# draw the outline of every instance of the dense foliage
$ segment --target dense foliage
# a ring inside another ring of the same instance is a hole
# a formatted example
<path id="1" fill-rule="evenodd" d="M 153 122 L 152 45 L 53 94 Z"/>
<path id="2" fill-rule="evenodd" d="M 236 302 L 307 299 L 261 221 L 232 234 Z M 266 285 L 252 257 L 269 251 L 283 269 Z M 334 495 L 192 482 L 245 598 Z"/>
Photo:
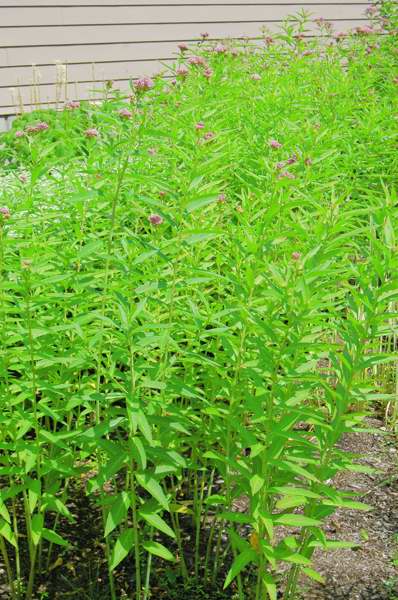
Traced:
<path id="1" fill-rule="evenodd" d="M 62 110 L 21 115 L 1 138 L 0 219 L 0 445 L 0 547 L 13 598 L 33 598 L 37 572 L 47 569 L 73 540 L 63 538 L 63 522 L 75 519 L 68 505 L 72 493 L 88 493 L 102 510 L 111 599 L 121 597 L 113 573 L 128 563 L 131 597 L 149 599 L 159 561 L 169 561 L 176 573 L 233 588 L 239 598 L 276 599 L 277 589 L 293 599 L 299 571 L 319 581 L 321 577 L 310 567 L 313 549 L 350 545 L 326 538 L 321 522 L 338 507 L 368 508 L 334 487 L 331 479 L 341 469 L 366 469 L 335 445 L 344 432 L 358 430 L 370 406 L 382 406 L 389 424 L 397 420 L 395 356 L 397 285 L 398 62 L 396 24 L 375 14 L 375 29 L 363 27 L 351 35 L 317 39 L 303 37 L 304 17 L 289 20 L 278 36 L 265 35 L 263 44 L 202 41 L 189 49 L 182 46 L 173 73 L 134 83 L 128 101 L 108 85 L 103 103 L 71 102 Z M 319 23 L 322 33 L 332 34 L 327 23 Z"/>

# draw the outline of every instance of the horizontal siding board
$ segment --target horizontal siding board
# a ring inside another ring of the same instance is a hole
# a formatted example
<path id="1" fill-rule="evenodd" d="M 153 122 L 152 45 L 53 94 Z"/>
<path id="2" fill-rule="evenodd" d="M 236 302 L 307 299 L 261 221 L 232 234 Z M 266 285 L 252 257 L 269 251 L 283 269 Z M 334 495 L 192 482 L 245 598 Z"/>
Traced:
<path id="1" fill-rule="evenodd" d="M 68 87 L 68 92 L 66 97 L 63 88 L 59 96 L 61 106 L 66 99 L 87 99 L 98 100 L 102 98 L 101 86 L 97 83 L 96 85 L 91 82 L 78 82 L 74 84 L 71 83 Z M 40 99 L 43 104 L 50 103 L 54 103 L 56 96 L 55 84 L 45 85 L 40 86 Z M 10 115 L 15 111 L 15 107 L 11 93 L 9 89 L 3 88 L 0 91 L 0 106 L 11 108 Z M 21 95 L 26 108 L 32 103 L 33 97 L 33 89 L 25 87 L 20 89 Z M 115 82 L 115 89 L 120 89 L 127 94 L 130 93 L 129 82 L 127 79 Z M 93 92 L 97 89 L 97 93 Z"/>
<path id="2" fill-rule="evenodd" d="M 111 43 L 123 41 L 130 42 L 165 41 L 193 39 L 198 37 L 203 28 L 200 23 L 177 24 L 127 25 L 113 25 L 101 28 L 97 26 L 79 26 L 69 27 L 65 26 L 54 28 L 50 27 L 30 28 L 24 30 L 21 36 L 21 29 L 14 27 L 7 28 L 1 32 L 0 47 L 37 46 L 43 45 L 52 46 L 70 44 L 93 44 L 99 41 L 103 43 Z M 206 23 L 206 29 L 212 37 L 221 38 L 259 35 L 261 26 L 268 21 L 260 18 L 253 22 L 223 23 Z M 309 32 L 313 29 L 310 24 L 308 28 Z"/>
<path id="3" fill-rule="evenodd" d="M 127 62 L 129 61 L 92 64 L 69 64 L 67 67 L 67 79 L 71 82 L 87 82 L 91 81 L 102 82 L 106 80 L 136 78 L 145 74 L 150 75 L 167 69 L 167 65 L 171 66 L 174 61 L 170 58 L 165 61 L 153 60 L 149 61 Z M 3 87 L 29 86 L 33 84 L 33 72 L 32 67 L 24 67 L 16 68 L 12 67 L 3 70 L 0 74 L 0 88 Z M 50 84 L 56 81 L 57 72 L 55 66 L 43 66 L 38 68 L 40 75 L 40 85 Z"/>
<path id="4" fill-rule="evenodd" d="M 231 22 L 280 20 L 293 13 L 296 8 L 289 5 L 276 4 L 259 6 L 252 5 L 242 6 L 237 5 L 225 6 L 216 5 L 210 6 L 169 6 L 125 7 L 94 7 L 44 8 L 27 8 L 22 11 L 18 11 L 13 8 L 0 8 L 0 32 L 6 27 L 14 27 L 90 25 L 108 26 L 114 24 L 197 23 Z M 327 4 L 320 6 L 302 3 L 301 8 L 315 17 L 322 16 L 326 19 L 350 19 L 363 15 L 368 4 L 351 4 L 335 5 Z"/>
<path id="5" fill-rule="evenodd" d="M 106 44 L 80 45 L 48 47 L 44 46 L 0 49 L 0 66 L 23 66 L 51 64 L 55 61 L 74 63 L 80 63 L 151 60 L 159 58 L 167 58 L 177 54 L 176 42 L 129 43 L 125 44 L 115 43 L 110 46 Z M 0 83 L 2 74 L 0 69 Z"/>
<path id="6" fill-rule="evenodd" d="M 9 7 L 17 9 L 28 7 L 62 7 L 85 6 L 95 7 L 114 6 L 196 6 L 200 5 L 204 6 L 225 5 L 251 5 L 286 4 L 300 6 L 300 2 L 292 0 L 279 0 L 277 2 L 270 0 L 218 0 L 214 1 L 210 0 L 194 0 L 182 2 L 170 0 L 19 0 L 0 0 L 0 7 Z M 313 4 L 329 4 L 331 0 L 313 0 Z M 350 3 L 357 4 L 363 3 L 363 0 L 350 0 Z M 332 0 L 337 4 L 346 4 L 345 0 Z"/>

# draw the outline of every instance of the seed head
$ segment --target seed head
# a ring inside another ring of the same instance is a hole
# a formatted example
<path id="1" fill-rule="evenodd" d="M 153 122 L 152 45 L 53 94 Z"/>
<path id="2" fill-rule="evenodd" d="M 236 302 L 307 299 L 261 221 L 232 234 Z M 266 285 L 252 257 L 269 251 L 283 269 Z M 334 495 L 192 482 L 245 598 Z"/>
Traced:
<path id="1" fill-rule="evenodd" d="M 261 80 L 261 76 L 257 73 L 253 73 L 251 76 L 251 78 L 253 81 L 257 81 Z"/>
<path id="2" fill-rule="evenodd" d="M 28 178 L 26 173 L 22 173 L 20 174 L 19 174 L 18 178 L 22 183 L 26 183 Z"/>
<path id="3" fill-rule="evenodd" d="M 156 148 L 155 148 L 152 147 L 148 149 L 148 154 L 152 156 L 156 155 L 157 151 Z"/>
<path id="4" fill-rule="evenodd" d="M 300 260 L 301 256 L 301 253 L 297 251 L 293 251 L 295 252 L 292 252 L 291 257 L 294 261 L 296 261 Z"/>
<path id="5" fill-rule="evenodd" d="M 209 37 L 209 33 L 207 32 L 203 32 L 199 35 L 201 35 L 202 39 L 207 39 Z"/>
<path id="6" fill-rule="evenodd" d="M 207 79 L 210 79 L 213 75 L 213 70 L 211 68 L 207 68 L 207 70 L 206 68 L 203 74 Z"/>
<path id="7" fill-rule="evenodd" d="M 161 225 L 162 224 L 164 220 L 162 216 L 158 214 L 150 214 L 148 218 L 149 222 L 154 225 L 157 226 Z"/>
<path id="8" fill-rule="evenodd" d="M 178 47 L 179 49 L 182 53 L 188 50 L 189 49 L 188 45 L 184 42 L 180 43 L 179 42 Z"/>
<path id="9" fill-rule="evenodd" d="M 204 135 L 204 139 L 207 141 L 213 140 L 215 137 L 215 133 L 210 131 L 211 132 L 206 132 Z"/>
<path id="10" fill-rule="evenodd" d="M 220 193 L 222 194 L 219 194 L 218 198 L 218 202 L 221 203 L 225 203 L 226 199 L 226 195 L 224 193 Z"/>
<path id="11" fill-rule="evenodd" d="M 304 160 L 305 165 L 307 166 L 311 166 L 313 163 L 312 159 L 308 157 Z"/>

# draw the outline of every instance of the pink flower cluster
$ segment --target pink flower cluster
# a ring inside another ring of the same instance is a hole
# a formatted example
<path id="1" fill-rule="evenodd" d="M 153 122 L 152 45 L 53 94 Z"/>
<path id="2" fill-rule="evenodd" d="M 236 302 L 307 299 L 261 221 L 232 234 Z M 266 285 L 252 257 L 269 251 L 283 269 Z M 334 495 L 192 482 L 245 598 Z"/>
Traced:
<path id="1" fill-rule="evenodd" d="M 4 206 L 2 207 L 0 207 L 0 213 L 5 220 L 10 218 L 11 217 L 11 213 L 8 207 Z"/>
<path id="2" fill-rule="evenodd" d="M 118 113 L 121 117 L 125 119 L 129 119 L 132 118 L 133 114 L 130 110 L 126 108 L 123 108 L 119 110 Z"/>
<path id="3" fill-rule="evenodd" d="M 44 122 L 40 122 L 35 125 L 28 125 L 25 129 L 24 131 L 18 129 L 15 133 L 15 137 L 19 138 L 23 137 L 26 133 L 31 134 L 31 133 L 35 133 L 47 130 L 49 127 L 48 123 Z"/>
<path id="4" fill-rule="evenodd" d="M 164 221 L 163 217 L 161 215 L 154 213 L 149 215 L 148 219 L 151 224 L 157 226 L 161 225 Z"/>
<path id="5" fill-rule="evenodd" d="M 207 64 L 202 56 L 195 55 L 188 58 L 188 63 L 191 65 L 201 66 L 205 66 Z"/>
<path id="6" fill-rule="evenodd" d="M 282 147 L 283 145 L 278 141 L 274 139 L 270 139 L 272 140 L 269 140 L 269 146 L 274 149 L 278 149 Z"/>
<path id="7" fill-rule="evenodd" d="M 179 50 L 183 53 L 187 51 L 188 51 L 189 48 L 188 45 L 184 42 L 180 43 L 178 45 Z"/>
<path id="8" fill-rule="evenodd" d="M 227 50 L 227 48 L 222 44 L 220 43 L 216 45 L 213 50 L 214 50 L 215 53 L 220 54 L 225 54 Z"/>
<path id="9" fill-rule="evenodd" d="M 150 78 L 145 76 L 136 80 L 135 85 L 136 90 L 139 92 L 143 92 L 148 90 L 154 87 L 154 81 Z"/>
<path id="10" fill-rule="evenodd" d="M 188 68 L 184 65 L 180 65 L 182 66 L 177 67 L 176 71 L 176 75 L 180 77 L 185 78 L 188 74 L 189 72 Z"/>
<path id="11" fill-rule="evenodd" d="M 98 137 L 99 133 L 99 131 L 95 128 L 87 128 L 89 129 L 85 130 L 84 135 L 88 138 L 94 138 Z"/>
<path id="12" fill-rule="evenodd" d="M 80 102 L 78 101 L 70 101 L 65 104 L 65 108 L 68 110 L 75 110 L 79 108 L 80 108 Z"/>
<path id="13" fill-rule="evenodd" d="M 373 28 L 367 25 L 362 25 L 364 26 L 359 26 L 355 28 L 355 32 L 360 35 L 366 35 L 374 33 L 374 32 Z"/>

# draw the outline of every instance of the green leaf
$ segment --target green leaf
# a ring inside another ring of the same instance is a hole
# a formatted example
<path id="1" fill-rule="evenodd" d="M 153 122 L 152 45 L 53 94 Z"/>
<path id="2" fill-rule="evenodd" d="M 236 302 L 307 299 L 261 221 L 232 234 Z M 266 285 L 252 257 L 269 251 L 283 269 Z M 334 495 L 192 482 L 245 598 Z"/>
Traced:
<path id="1" fill-rule="evenodd" d="M 288 514 L 284 514 L 276 516 L 277 517 L 273 519 L 276 524 L 297 527 L 317 526 L 321 524 L 321 521 L 300 514 L 290 513 Z"/>
<path id="2" fill-rule="evenodd" d="M 164 559 L 168 561 L 175 562 L 175 558 L 171 552 L 167 548 L 161 544 L 157 542 L 151 541 L 143 543 L 144 549 L 148 552 Z"/>
<path id="3" fill-rule="evenodd" d="M 159 503 L 165 510 L 169 510 L 169 504 L 167 499 L 160 485 L 151 475 L 142 473 L 137 473 L 136 478 L 139 484 L 151 494 Z"/>
<path id="4" fill-rule="evenodd" d="M 303 567 L 301 570 L 303 573 L 312 579 L 318 582 L 318 583 L 325 584 L 325 578 L 316 571 L 312 569 L 307 567 Z"/>
<path id="5" fill-rule="evenodd" d="M 250 486 L 252 495 L 254 496 L 261 490 L 265 483 L 265 479 L 256 474 L 250 478 Z"/>
<path id="6" fill-rule="evenodd" d="M 189 213 L 190 213 L 200 208 L 204 208 L 204 207 L 217 201 L 218 197 L 218 195 L 210 195 L 212 196 L 207 196 L 199 197 L 194 200 L 190 202 L 186 205 L 185 210 Z"/>
<path id="7" fill-rule="evenodd" d="M 51 542 L 55 544 L 64 546 L 68 546 L 69 544 L 63 537 L 54 531 L 43 527 L 42 532 L 42 537 Z"/>
<path id="8" fill-rule="evenodd" d="M 176 537 L 174 532 L 171 528 L 158 514 L 154 513 L 149 513 L 142 510 L 138 513 L 148 524 L 164 533 L 174 539 Z"/>
<path id="9" fill-rule="evenodd" d="M 28 491 L 29 489 L 28 496 L 29 505 L 30 513 L 32 514 L 37 504 L 37 502 L 41 494 L 41 484 L 40 480 L 28 479 L 27 483 Z"/>
<path id="10" fill-rule="evenodd" d="M 109 512 L 108 513 L 105 526 L 104 536 L 106 537 L 125 519 L 130 505 L 130 501 L 128 493 L 122 490 L 117 496 L 113 503 Z"/>
<path id="11" fill-rule="evenodd" d="M 134 544 L 134 534 L 133 529 L 129 528 L 124 530 L 117 540 L 113 549 L 110 562 L 110 569 L 113 571 L 127 556 L 132 548 Z"/>
<path id="12" fill-rule="evenodd" d="M 249 563 L 253 562 L 257 563 L 258 559 L 257 553 L 252 549 L 247 549 L 235 558 L 231 567 L 228 573 L 224 584 L 223 589 L 226 589 L 237 576 Z"/>
<path id="13" fill-rule="evenodd" d="M 35 546 L 37 546 L 41 538 L 42 533 L 43 529 L 44 519 L 42 514 L 41 513 L 37 513 L 32 517 L 31 526 L 32 541 Z"/>
<path id="14" fill-rule="evenodd" d="M 16 548 L 17 546 L 17 542 L 14 533 L 11 529 L 9 523 L 2 518 L 0 516 L 0 535 L 4 537 L 10 544 Z"/>
<path id="15" fill-rule="evenodd" d="M 274 579 L 270 574 L 266 573 L 264 573 L 262 577 L 264 586 L 268 594 L 270 600 L 277 600 L 277 587 Z"/>

